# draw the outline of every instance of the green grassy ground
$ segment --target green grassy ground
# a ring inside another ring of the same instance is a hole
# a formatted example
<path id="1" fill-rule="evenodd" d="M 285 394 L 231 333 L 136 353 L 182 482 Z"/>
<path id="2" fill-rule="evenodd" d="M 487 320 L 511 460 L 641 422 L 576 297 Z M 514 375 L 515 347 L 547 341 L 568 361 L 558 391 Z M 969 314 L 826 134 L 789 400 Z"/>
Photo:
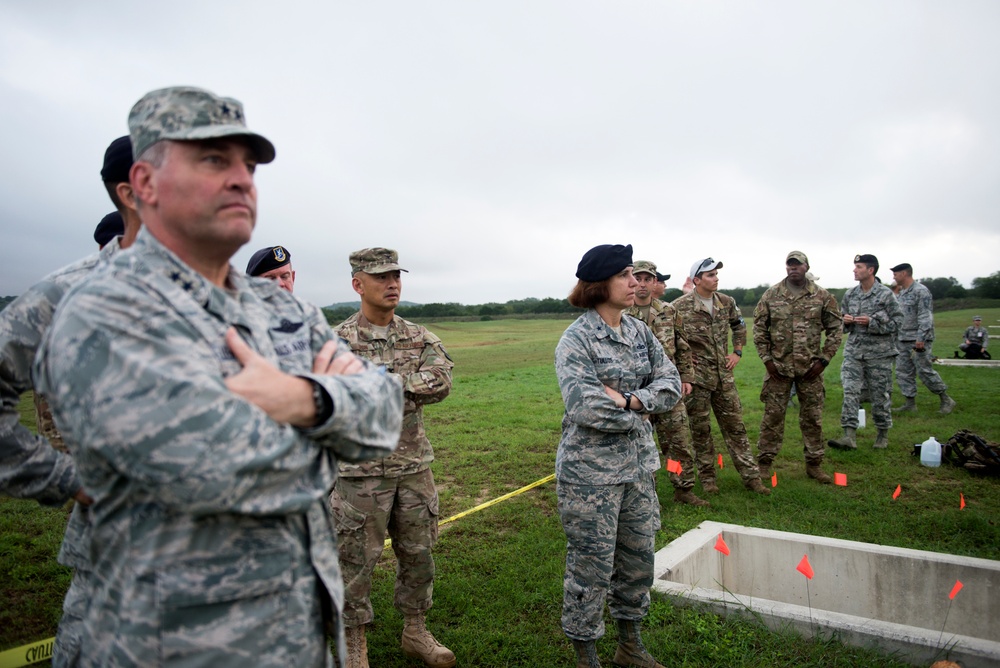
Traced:
<path id="1" fill-rule="evenodd" d="M 769 499 L 745 493 L 728 457 L 718 479 L 722 492 L 707 510 L 674 505 L 665 475 L 658 484 L 663 507 L 659 547 L 707 519 L 759 527 L 995 559 L 1000 558 L 1000 480 L 977 477 L 949 466 L 928 470 L 909 454 L 913 445 L 934 434 L 942 442 L 963 427 L 997 442 L 1000 438 L 997 404 L 1000 369 L 938 367 L 959 405 L 949 417 L 936 414 L 937 399 L 921 386 L 917 401 L 920 413 L 896 418 L 888 451 L 873 451 L 874 427 L 861 430 L 858 452 L 829 451 L 826 469 L 848 474 L 848 487 L 821 486 L 805 478 L 795 408 L 788 412 L 785 446 L 775 465 L 780 484 Z M 562 412 L 552 361 L 555 344 L 568 323 L 564 320 L 501 321 L 431 324 L 456 362 L 453 394 L 444 402 L 427 408 L 427 427 L 437 455 L 433 470 L 440 489 L 442 519 L 552 474 Z M 435 606 L 428 616 L 432 631 L 456 652 L 461 666 L 545 666 L 574 665 L 559 624 L 565 543 L 556 511 L 554 484 L 550 483 L 443 526 L 436 554 Z M 858 668 L 903 665 L 889 657 L 840 645 L 835 638 L 807 641 L 790 634 L 772 633 L 754 623 L 718 617 L 673 605 L 666 599 L 655 596 L 644 634 L 649 648 L 670 666 L 840 666 Z M 26 502 L 0 498 L 0 650 L 52 636 L 69 574 L 53 563 L 67 513 Z M 398 651 L 402 620 L 392 607 L 393 558 L 385 555 L 372 586 L 377 619 L 369 633 L 370 665 L 391 668 L 417 665 Z M 762 410 L 757 394 L 765 370 L 750 346 L 736 373 L 751 443 L 756 441 Z M 949 358 L 972 317 L 972 311 L 938 313 L 935 354 Z M 827 403 L 823 426 L 828 436 L 839 435 L 839 356 L 827 372 Z M 606 664 L 614 650 L 613 631 L 598 646 Z M 998 322 L 1000 308 L 980 313 L 988 324 Z M 903 493 L 895 502 L 890 496 L 898 483 Z M 967 507 L 959 511 L 959 492 L 964 494 Z"/>

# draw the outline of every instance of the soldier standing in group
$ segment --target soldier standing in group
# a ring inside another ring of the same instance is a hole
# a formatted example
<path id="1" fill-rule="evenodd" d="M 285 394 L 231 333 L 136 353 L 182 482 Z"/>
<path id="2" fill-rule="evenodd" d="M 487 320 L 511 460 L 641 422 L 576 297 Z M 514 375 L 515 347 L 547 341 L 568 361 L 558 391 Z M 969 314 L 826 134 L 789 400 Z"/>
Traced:
<path id="1" fill-rule="evenodd" d="M 891 268 L 895 282 L 900 289 L 896 297 L 903 313 L 903 321 L 898 333 L 896 344 L 899 355 L 896 359 L 896 378 L 905 400 L 904 405 L 894 408 L 892 412 L 916 412 L 917 376 L 940 400 L 940 414 L 950 414 L 957 403 L 947 394 L 947 386 L 932 365 L 932 346 L 934 338 L 933 299 L 929 289 L 913 279 L 912 266 L 908 263 L 902 263 Z"/>
<path id="2" fill-rule="evenodd" d="M 700 480 L 706 493 L 717 493 L 714 444 L 711 433 L 710 414 L 714 412 L 732 460 L 747 489 L 766 496 L 772 493 L 760 482 L 760 472 L 751 450 L 742 416 L 742 407 L 732 371 L 742 357 L 742 350 L 746 342 L 746 327 L 739 309 L 732 298 L 718 292 L 718 270 L 723 264 L 708 257 L 693 264 L 689 277 L 694 288 L 671 303 L 677 314 L 678 328 L 691 349 L 694 363 L 694 375 L 691 392 L 685 399 Z M 733 354 L 728 354 L 730 329 L 733 341 Z"/>
<path id="3" fill-rule="evenodd" d="M 897 353 L 895 339 L 903 320 L 902 312 L 894 294 L 875 277 L 880 263 L 873 254 L 861 254 L 854 257 L 854 277 L 859 283 L 845 293 L 841 306 L 844 328 L 848 335 L 844 348 L 841 375 L 844 392 L 841 419 L 844 435 L 840 438 L 827 441 L 831 447 L 850 450 L 857 449 L 856 433 L 862 388 L 867 386 L 872 406 L 873 421 L 878 430 L 874 448 L 888 448 L 888 431 L 891 427 L 892 362 Z"/>
<path id="4" fill-rule="evenodd" d="M 94 499 L 89 516 L 93 576 L 80 649 L 81 665 L 331 666 L 326 630 L 334 636 L 342 664 L 346 656 L 340 625 L 342 586 L 327 494 L 334 482 L 338 456 L 358 460 L 384 455 L 395 447 L 401 426 L 402 394 L 400 383 L 359 358 L 335 338 L 319 309 L 264 281 L 250 281 L 228 261 L 250 239 L 256 220 L 255 168 L 274 159 L 274 145 L 246 128 L 241 103 L 194 88 L 168 88 L 147 93 L 130 111 L 129 126 L 136 159 L 129 177 L 145 226 L 132 246 L 65 296 L 37 355 L 33 373 L 73 454 L 83 486 Z"/>
<path id="5" fill-rule="evenodd" d="M 451 392 L 453 364 L 439 338 L 423 327 L 394 315 L 401 295 L 401 272 L 396 251 L 383 248 L 368 248 L 351 253 L 352 286 L 361 298 L 361 310 L 337 327 L 337 334 L 348 342 L 356 355 L 382 366 L 402 382 L 404 390 L 403 428 L 397 450 L 389 456 L 359 464 L 340 463 L 338 478 L 330 499 L 335 517 L 345 583 L 345 621 L 348 649 L 348 668 L 368 668 L 365 626 L 375 619 L 370 597 L 372 573 L 383 551 L 387 532 L 397 559 L 394 603 L 405 619 L 401 642 L 404 653 L 434 668 L 449 668 L 457 662 L 454 654 L 435 639 L 425 625 L 425 614 L 433 605 L 434 562 L 432 551 L 438 535 L 438 497 L 430 465 L 435 457 L 423 425 L 423 406 L 441 401 Z"/>
<path id="6" fill-rule="evenodd" d="M 279 287 L 291 293 L 293 292 L 296 273 L 291 264 L 290 253 L 284 246 L 269 246 L 256 251 L 249 260 L 246 271 L 247 276 L 266 278 L 277 281 Z"/>
<path id="7" fill-rule="evenodd" d="M 637 283 L 634 306 L 624 310 L 626 314 L 637 318 L 647 324 L 663 347 L 664 351 L 677 368 L 681 378 L 682 396 L 690 394 L 692 389 L 693 367 L 690 348 L 675 324 L 679 320 L 673 307 L 652 296 L 660 276 L 654 263 L 647 261 L 635 261 L 632 273 Z M 687 413 L 683 401 L 679 401 L 667 412 L 654 416 L 656 434 L 664 457 L 677 461 L 681 468 L 680 474 L 671 473 L 670 479 L 674 489 L 674 501 L 697 506 L 709 506 L 708 502 L 696 496 L 692 491 L 695 483 L 695 468 Z"/>
<path id="8" fill-rule="evenodd" d="M 75 665 L 82 638 L 82 623 L 89 597 L 90 560 L 87 507 L 92 501 L 84 490 L 74 464 L 54 423 L 49 406 L 40 393 L 34 393 L 38 438 L 21 425 L 17 407 L 21 394 L 31 389 L 30 370 L 37 351 L 51 323 L 55 309 L 67 292 L 133 242 L 141 226 L 128 178 L 132 157 L 129 136 L 112 141 L 105 153 L 101 175 L 123 227 L 119 233 L 108 238 L 98 252 L 52 273 L 28 289 L 5 309 L 0 316 L 0 392 L 3 408 L 0 414 L 0 491 L 21 498 L 33 498 L 46 505 L 60 505 L 71 497 L 77 501 L 71 512 L 57 558 L 58 563 L 73 569 L 73 577 L 65 599 L 53 649 L 53 666 Z"/>
<path id="9" fill-rule="evenodd" d="M 786 258 L 786 278 L 768 289 L 759 300 L 754 313 L 754 341 L 757 351 L 767 370 L 760 396 L 765 405 L 758 446 L 758 465 L 761 471 L 767 471 L 782 447 L 786 413 L 791 389 L 795 387 L 800 402 L 799 421 L 808 476 L 822 483 L 832 483 L 832 478 L 820 468 L 824 455 L 824 442 L 822 436 L 822 418 L 825 395 L 823 373 L 840 346 L 842 335 L 842 318 L 835 298 L 827 291 L 808 278 L 809 265 L 807 256 L 799 251 L 791 251 Z"/>

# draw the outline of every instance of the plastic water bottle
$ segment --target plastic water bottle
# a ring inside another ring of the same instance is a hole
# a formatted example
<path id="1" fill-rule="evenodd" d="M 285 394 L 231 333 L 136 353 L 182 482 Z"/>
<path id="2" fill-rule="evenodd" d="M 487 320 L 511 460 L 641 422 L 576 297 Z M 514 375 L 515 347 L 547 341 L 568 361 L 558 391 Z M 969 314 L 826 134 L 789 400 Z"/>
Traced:
<path id="1" fill-rule="evenodd" d="M 930 467 L 939 467 L 941 459 L 941 445 L 932 435 L 921 444 L 920 459 L 922 465 Z"/>

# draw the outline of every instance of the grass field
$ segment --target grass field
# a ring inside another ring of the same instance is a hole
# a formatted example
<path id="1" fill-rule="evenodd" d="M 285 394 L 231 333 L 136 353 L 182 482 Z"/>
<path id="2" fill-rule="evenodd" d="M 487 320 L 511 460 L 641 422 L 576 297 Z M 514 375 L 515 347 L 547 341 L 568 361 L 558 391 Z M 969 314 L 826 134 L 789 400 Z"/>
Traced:
<path id="1" fill-rule="evenodd" d="M 874 427 L 860 430 L 858 452 L 828 451 L 825 469 L 848 474 L 848 487 L 822 486 L 805 477 L 795 409 L 788 411 L 785 446 L 774 466 L 781 483 L 769 499 L 745 492 L 727 454 L 718 479 L 722 492 L 707 510 L 672 505 L 670 483 L 661 474 L 662 529 L 657 538 L 658 548 L 707 519 L 760 527 L 1000 560 L 1000 480 L 977 477 L 952 467 L 924 468 L 909 451 L 932 434 L 942 442 L 963 427 L 994 441 L 1000 440 L 1000 370 L 938 366 L 959 406 L 949 417 L 936 414 L 937 399 L 921 386 L 917 399 L 919 414 L 896 417 L 888 451 L 873 451 Z M 499 321 L 431 324 L 456 362 L 454 388 L 446 402 L 426 408 L 427 429 L 436 451 L 434 471 L 440 492 L 442 520 L 552 474 L 563 409 L 552 364 L 555 345 L 568 320 Z M 460 666 L 573 666 L 570 647 L 559 627 L 565 543 L 556 511 L 554 483 L 549 483 L 443 526 L 435 554 L 438 572 L 429 623 L 436 636 L 456 652 Z M 839 666 L 854 668 L 904 665 L 890 657 L 843 646 L 834 637 L 807 641 L 788 633 L 773 633 L 751 622 L 727 619 L 672 605 L 667 599 L 655 597 L 643 634 L 652 652 L 670 666 Z M 44 509 L 33 503 L 0 498 L 0 650 L 53 636 L 69 573 L 54 563 L 66 516 L 65 509 Z M 377 616 L 368 638 L 371 665 L 386 668 L 420 665 L 398 651 L 402 619 L 391 606 L 394 560 L 387 554 L 377 570 L 373 593 Z M 752 444 L 756 439 L 763 407 L 757 397 L 764 371 L 750 344 L 736 374 Z M 972 311 L 938 313 L 935 354 L 949 358 L 971 318 Z M 840 435 L 839 355 L 827 372 L 826 436 Z M 598 644 L 606 664 L 614 650 L 614 631 Z M 998 322 L 1000 309 L 981 312 L 987 324 Z M 898 501 L 890 497 L 897 484 L 903 488 Z M 967 507 L 959 511 L 959 493 L 964 494 Z"/>

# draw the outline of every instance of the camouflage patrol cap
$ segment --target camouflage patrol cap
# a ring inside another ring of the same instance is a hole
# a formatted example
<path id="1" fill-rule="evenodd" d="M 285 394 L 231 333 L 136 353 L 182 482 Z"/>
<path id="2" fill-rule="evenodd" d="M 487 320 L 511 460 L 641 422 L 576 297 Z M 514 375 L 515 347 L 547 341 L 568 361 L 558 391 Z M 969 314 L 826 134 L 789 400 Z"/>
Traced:
<path id="1" fill-rule="evenodd" d="M 790 251 L 786 257 L 786 265 L 790 260 L 795 260 L 802 264 L 808 265 L 809 263 L 808 259 L 805 253 L 798 251 Z"/>
<path id="2" fill-rule="evenodd" d="M 635 261 L 633 267 L 633 275 L 641 273 L 647 273 L 655 277 L 658 276 L 657 268 L 654 262 L 647 261 L 643 261 Z"/>
<path id="3" fill-rule="evenodd" d="M 170 87 L 149 92 L 132 107 L 128 122 L 133 148 L 133 155 L 136 159 L 150 146 L 162 140 L 197 141 L 227 137 L 245 137 L 255 153 L 258 162 L 262 164 L 271 162 L 275 156 L 275 148 L 268 139 L 247 129 L 242 104 L 235 99 L 219 97 L 209 91 L 192 87 Z"/>
<path id="4" fill-rule="evenodd" d="M 352 276 L 359 272 L 371 274 L 379 274 L 394 271 L 407 271 L 398 265 L 398 253 L 394 250 L 377 247 L 358 250 L 350 254 L 349 261 L 351 266 Z"/>

